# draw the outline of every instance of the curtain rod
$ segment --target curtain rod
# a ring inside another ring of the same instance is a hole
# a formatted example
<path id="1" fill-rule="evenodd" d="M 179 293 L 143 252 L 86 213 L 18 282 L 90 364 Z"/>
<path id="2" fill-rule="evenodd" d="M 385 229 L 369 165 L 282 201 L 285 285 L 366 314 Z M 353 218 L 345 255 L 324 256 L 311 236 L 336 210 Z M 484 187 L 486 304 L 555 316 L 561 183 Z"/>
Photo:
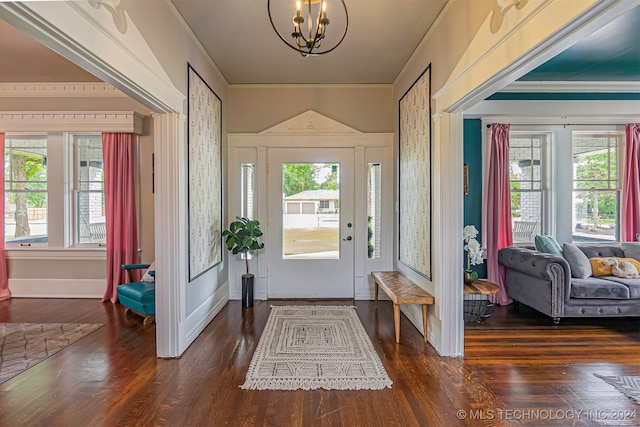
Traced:
<path id="1" fill-rule="evenodd" d="M 564 127 L 569 126 L 624 126 L 624 123 L 608 123 L 604 124 L 590 123 L 567 124 L 561 123 L 516 123 L 515 126 L 560 126 L 560 125 Z M 486 127 L 489 128 L 491 127 L 493 123 L 491 124 L 487 124 Z"/>

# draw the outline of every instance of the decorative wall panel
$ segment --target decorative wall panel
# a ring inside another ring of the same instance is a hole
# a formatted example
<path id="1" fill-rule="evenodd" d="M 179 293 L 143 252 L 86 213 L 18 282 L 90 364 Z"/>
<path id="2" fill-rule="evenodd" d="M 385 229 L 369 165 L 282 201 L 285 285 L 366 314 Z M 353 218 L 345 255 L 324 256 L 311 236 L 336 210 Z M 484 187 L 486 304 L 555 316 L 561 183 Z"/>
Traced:
<path id="1" fill-rule="evenodd" d="M 222 115 L 221 100 L 192 67 L 188 65 L 188 207 L 189 233 L 189 281 L 193 280 L 222 261 L 221 237 L 222 221 L 222 190 L 221 157 Z"/>
<path id="2" fill-rule="evenodd" d="M 431 279 L 431 143 L 430 65 L 399 100 L 399 261 L 428 279 Z"/>

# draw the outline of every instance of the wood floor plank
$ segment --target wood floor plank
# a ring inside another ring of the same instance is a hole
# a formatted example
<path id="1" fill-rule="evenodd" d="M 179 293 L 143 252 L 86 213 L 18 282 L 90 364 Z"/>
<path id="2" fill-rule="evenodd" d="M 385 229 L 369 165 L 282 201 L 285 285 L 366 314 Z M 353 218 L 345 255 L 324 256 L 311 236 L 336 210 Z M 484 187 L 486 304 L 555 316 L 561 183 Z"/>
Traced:
<path id="1" fill-rule="evenodd" d="M 465 358 L 441 358 L 403 315 L 401 321 L 401 344 L 395 343 L 392 305 L 388 300 L 379 302 L 342 300 L 257 301 L 252 309 L 243 309 L 238 301 L 231 301 L 179 359 L 156 359 L 155 354 L 155 326 L 144 327 L 138 317 L 124 318 L 122 306 L 90 300 L 16 299 L 0 302 L 0 322 L 103 322 L 105 326 L 0 386 L 0 426 L 17 426 L 438 426 L 567 425 L 567 420 L 549 419 L 549 414 L 574 414 L 569 424 L 578 426 L 605 425 L 640 425 L 639 405 L 593 375 L 640 375 L 640 319 L 565 319 L 556 327 L 549 319 L 523 306 L 518 313 L 511 307 L 498 307 L 495 314 L 483 323 L 465 328 Z M 394 384 L 391 389 L 372 391 L 260 391 L 239 389 L 268 317 L 271 304 L 353 305 Z M 629 417 L 617 420 L 596 417 L 614 411 L 628 411 Z"/>

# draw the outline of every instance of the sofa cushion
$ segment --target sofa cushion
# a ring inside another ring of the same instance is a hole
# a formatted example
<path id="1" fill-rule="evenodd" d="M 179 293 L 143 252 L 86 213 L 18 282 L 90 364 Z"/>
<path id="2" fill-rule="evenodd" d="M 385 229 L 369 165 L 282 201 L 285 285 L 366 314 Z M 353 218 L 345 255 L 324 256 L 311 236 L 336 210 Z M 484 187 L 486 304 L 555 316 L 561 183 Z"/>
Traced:
<path id="1" fill-rule="evenodd" d="M 605 265 L 605 262 L 612 258 L 606 257 L 599 258 L 588 258 L 592 268 L 592 276 L 596 277 L 601 276 L 613 276 L 612 265 Z M 618 258 L 619 262 L 625 261 L 633 264 L 640 273 L 640 262 L 632 258 Z"/>
<path id="2" fill-rule="evenodd" d="M 640 279 L 632 278 L 622 278 L 611 276 L 612 277 L 600 278 L 602 279 L 622 284 L 628 287 L 629 291 L 629 299 L 640 299 Z"/>
<path id="3" fill-rule="evenodd" d="M 571 280 L 571 289 L 570 296 L 571 298 L 614 299 L 630 299 L 630 290 L 628 286 L 618 282 L 601 278 L 595 278 L 591 277 L 583 279 L 575 278 Z"/>
<path id="4" fill-rule="evenodd" d="M 564 242 L 563 247 L 564 258 L 568 261 L 571 271 L 572 277 L 584 279 L 592 275 L 592 268 L 588 258 L 577 246 Z"/>
<path id="5" fill-rule="evenodd" d="M 640 261 L 640 242 L 623 242 L 622 244 L 621 242 L 621 247 L 624 253 L 625 257 L 634 259 Z"/>
<path id="6" fill-rule="evenodd" d="M 589 258 L 604 257 L 616 257 L 621 258 L 625 257 L 624 253 L 620 245 L 578 245 L 579 249 Z"/>
<path id="7" fill-rule="evenodd" d="M 552 236 L 544 235 L 536 235 L 534 238 L 535 247 L 538 251 L 551 254 L 559 257 L 563 257 L 562 249 L 556 240 Z"/>

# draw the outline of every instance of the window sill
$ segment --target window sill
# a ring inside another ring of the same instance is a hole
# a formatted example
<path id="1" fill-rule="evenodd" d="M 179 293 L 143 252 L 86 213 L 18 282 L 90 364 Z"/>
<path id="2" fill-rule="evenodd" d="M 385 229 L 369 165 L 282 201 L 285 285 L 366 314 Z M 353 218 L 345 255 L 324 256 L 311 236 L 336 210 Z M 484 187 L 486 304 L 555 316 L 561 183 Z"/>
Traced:
<path id="1" fill-rule="evenodd" d="M 17 260 L 32 260 L 36 259 L 47 260 L 106 260 L 106 248 L 102 247 L 90 248 L 32 248 L 6 248 L 6 255 L 8 259 Z"/>

